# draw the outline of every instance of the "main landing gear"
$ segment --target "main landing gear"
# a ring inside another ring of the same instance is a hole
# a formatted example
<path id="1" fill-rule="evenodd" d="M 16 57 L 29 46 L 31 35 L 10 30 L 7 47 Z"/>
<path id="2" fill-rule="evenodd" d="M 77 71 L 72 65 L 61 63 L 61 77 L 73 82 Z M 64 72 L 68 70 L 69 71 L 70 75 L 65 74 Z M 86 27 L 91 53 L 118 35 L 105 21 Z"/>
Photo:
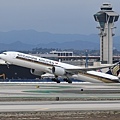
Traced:
<path id="1" fill-rule="evenodd" d="M 61 83 L 59 82 L 61 81 L 56 78 L 52 78 L 52 81 L 59 83 Z"/>
<path id="2" fill-rule="evenodd" d="M 52 81 L 59 83 L 60 83 L 60 79 L 59 81 L 58 76 L 55 76 L 55 78 L 52 78 Z M 63 77 L 63 81 L 70 83 L 72 83 L 72 79 L 71 81 L 68 77 L 64 78 Z"/>
<path id="3" fill-rule="evenodd" d="M 60 80 L 53 78 L 52 77 L 52 81 L 59 83 L 60 83 Z M 72 83 L 72 81 L 65 78 L 66 79 L 63 79 L 65 82 Z"/>
<path id="4" fill-rule="evenodd" d="M 72 82 L 69 78 L 64 78 L 63 80 L 69 83 L 73 83 Z"/>

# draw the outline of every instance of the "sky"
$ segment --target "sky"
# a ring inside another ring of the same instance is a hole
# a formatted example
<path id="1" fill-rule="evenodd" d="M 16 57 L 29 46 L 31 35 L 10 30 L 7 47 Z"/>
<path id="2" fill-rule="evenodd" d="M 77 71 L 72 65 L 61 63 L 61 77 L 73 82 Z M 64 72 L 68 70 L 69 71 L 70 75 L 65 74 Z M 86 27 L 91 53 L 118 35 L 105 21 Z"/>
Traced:
<path id="1" fill-rule="evenodd" d="M 96 34 L 100 31 L 95 27 L 99 25 L 98 24 L 94 19 L 93 15 L 99 11 L 102 4 L 102 3 L 107 2 L 111 3 L 113 7 L 113 10 L 120 14 L 120 0 L 111 0 L 107 1 L 103 0 L 0 0 L 0 31 L 4 31 L 5 32 L 13 30 L 27 30 L 32 29 L 41 32 L 59 33 L 62 34 L 83 34 L 87 35 L 92 34 Z M 115 23 L 115 26 L 117 26 L 117 28 L 115 31 L 116 35 L 120 35 L 120 20 Z"/>

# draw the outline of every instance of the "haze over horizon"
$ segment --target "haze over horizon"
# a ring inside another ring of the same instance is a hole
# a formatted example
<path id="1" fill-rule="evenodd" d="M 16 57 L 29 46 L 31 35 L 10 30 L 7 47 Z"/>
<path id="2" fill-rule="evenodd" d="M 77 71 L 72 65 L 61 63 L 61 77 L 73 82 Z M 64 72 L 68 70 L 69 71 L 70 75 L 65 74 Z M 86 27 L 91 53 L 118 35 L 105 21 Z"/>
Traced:
<path id="1" fill-rule="evenodd" d="M 89 0 L 91 1 L 85 0 L 84 1 L 78 0 L 0 0 L 0 17 L 1 15 L 0 24 L 0 31 L 7 32 L 5 31 L 20 30 L 27 30 L 31 29 L 35 30 L 39 32 L 46 32 L 62 34 L 83 34 L 87 35 L 92 34 L 98 34 L 99 30 L 98 31 L 96 27 L 98 24 L 94 19 L 93 15 L 100 10 L 101 4 L 108 1 L 102 0 Z M 108 2 L 112 4 L 113 8 L 113 10 L 119 14 L 120 14 L 120 10 L 119 3 L 118 1 L 109 0 Z M 117 25 L 117 29 L 115 31 L 116 36 L 120 35 L 120 23 L 118 20 L 115 24 L 116 27 Z"/>

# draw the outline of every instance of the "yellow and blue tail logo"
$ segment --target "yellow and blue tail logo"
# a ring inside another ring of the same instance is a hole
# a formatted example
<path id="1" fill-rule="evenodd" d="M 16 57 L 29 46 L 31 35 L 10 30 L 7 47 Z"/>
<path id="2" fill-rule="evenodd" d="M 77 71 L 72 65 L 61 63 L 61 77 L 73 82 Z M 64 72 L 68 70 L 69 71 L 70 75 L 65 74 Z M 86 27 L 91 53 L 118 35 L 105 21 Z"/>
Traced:
<path id="1" fill-rule="evenodd" d="M 120 62 L 117 62 L 119 63 L 115 63 L 117 64 L 115 65 L 109 69 L 110 70 L 105 73 L 111 74 L 115 76 L 118 76 L 120 71 Z"/>

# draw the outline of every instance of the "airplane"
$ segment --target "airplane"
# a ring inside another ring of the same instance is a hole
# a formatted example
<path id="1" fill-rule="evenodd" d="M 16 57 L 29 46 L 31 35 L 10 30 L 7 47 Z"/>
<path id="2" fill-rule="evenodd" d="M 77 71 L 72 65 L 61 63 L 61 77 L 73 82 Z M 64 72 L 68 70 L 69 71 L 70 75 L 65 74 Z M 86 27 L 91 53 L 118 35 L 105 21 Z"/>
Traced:
<path id="1" fill-rule="evenodd" d="M 12 64 L 19 66 L 25 67 L 30 69 L 30 72 L 35 75 L 40 76 L 47 73 L 54 75 L 54 79 L 53 77 L 52 80 L 58 83 L 60 83 L 59 79 L 57 78 L 60 76 L 62 76 L 64 81 L 69 82 L 67 83 L 72 83 L 71 79 L 70 81 L 71 76 L 76 75 L 80 73 L 87 73 L 88 71 L 100 69 L 105 68 L 112 67 L 113 65 L 102 66 L 92 67 L 81 67 L 69 64 L 64 63 L 57 61 L 52 60 L 40 57 L 34 56 L 29 54 L 25 54 L 20 52 L 12 51 L 6 51 L 8 52 L 4 52 L 0 54 L 0 58 L 6 62 L 8 66 L 9 63 Z M 103 77 L 105 73 L 101 75 L 103 76 L 101 77 Z M 94 72 L 93 75 L 95 74 Z M 83 79 L 83 74 L 82 77 Z M 110 75 L 109 77 L 111 77 Z"/>

